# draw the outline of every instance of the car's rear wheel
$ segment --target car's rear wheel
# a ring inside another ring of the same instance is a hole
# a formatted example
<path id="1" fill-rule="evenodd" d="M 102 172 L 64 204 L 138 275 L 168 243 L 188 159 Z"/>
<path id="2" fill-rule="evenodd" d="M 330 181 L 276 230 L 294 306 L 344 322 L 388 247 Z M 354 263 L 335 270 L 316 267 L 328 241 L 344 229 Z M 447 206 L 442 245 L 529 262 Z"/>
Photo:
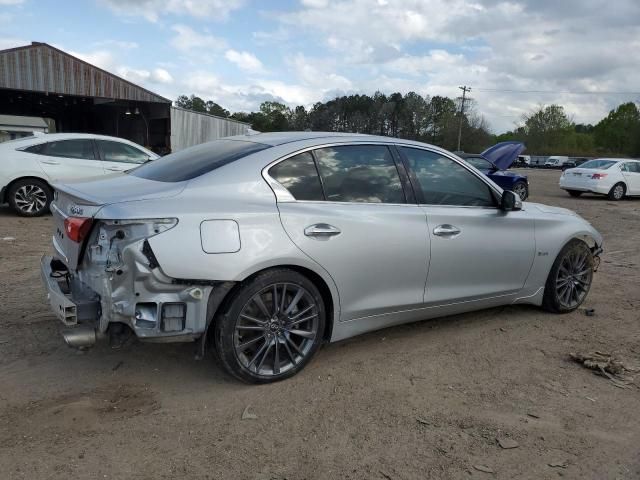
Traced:
<path id="1" fill-rule="evenodd" d="M 587 244 L 580 240 L 572 240 L 559 253 L 552 267 L 545 285 L 543 304 L 543 309 L 556 313 L 567 313 L 576 309 L 582 304 L 588 293 L 593 279 L 594 257 Z"/>
<path id="2" fill-rule="evenodd" d="M 582 195 L 583 192 L 582 191 L 572 190 L 567 190 L 570 196 L 574 197 L 578 197 Z"/>
<path id="3" fill-rule="evenodd" d="M 612 187 L 608 194 L 608 198 L 611 200 L 618 201 L 623 199 L 626 193 L 626 186 L 621 182 L 619 182 Z"/>
<path id="4" fill-rule="evenodd" d="M 525 201 L 528 197 L 529 194 L 528 189 L 526 182 L 522 181 L 518 181 L 513 187 L 512 191 L 518 195 L 522 201 Z"/>
<path id="5" fill-rule="evenodd" d="M 8 202 L 15 212 L 22 216 L 33 217 L 42 215 L 49 211 L 49 206 L 52 200 L 53 193 L 50 187 L 42 180 L 29 178 L 16 181 L 11 185 L 8 191 Z"/>
<path id="6" fill-rule="evenodd" d="M 227 305 L 225 312 L 216 319 L 214 338 L 217 355 L 225 369 L 236 378 L 252 383 L 267 383 L 291 377 L 304 368 L 318 349 L 322 341 L 326 318 L 324 302 L 319 291 L 309 279 L 297 272 L 287 269 L 276 269 L 260 273 L 239 287 Z"/>

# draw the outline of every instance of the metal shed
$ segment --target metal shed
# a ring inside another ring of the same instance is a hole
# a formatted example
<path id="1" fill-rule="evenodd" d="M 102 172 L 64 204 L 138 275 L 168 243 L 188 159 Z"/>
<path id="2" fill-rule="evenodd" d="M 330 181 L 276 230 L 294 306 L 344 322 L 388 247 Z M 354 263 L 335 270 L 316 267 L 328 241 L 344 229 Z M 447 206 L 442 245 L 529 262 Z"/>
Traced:
<path id="1" fill-rule="evenodd" d="M 236 121 L 180 109 L 172 109 L 170 100 L 97 67 L 45 43 L 34 42 L 30 45 L 0 51 L 0 114 L 52 118 L 57 132 L 79 132 L 105 134 L 129 139 L 162 154 L 226 135 L 242 133 L 250 126 Z"/>
<path id="2" fill-rule="evenodd" d="M 217 139 L 223 137 L 245 134 L 250 126 L 245 123 L 216 116 L 192 111 L 176 107 L 171 107 L 171 142 L 172 150 L 175 151 L 194 145 Z"/>

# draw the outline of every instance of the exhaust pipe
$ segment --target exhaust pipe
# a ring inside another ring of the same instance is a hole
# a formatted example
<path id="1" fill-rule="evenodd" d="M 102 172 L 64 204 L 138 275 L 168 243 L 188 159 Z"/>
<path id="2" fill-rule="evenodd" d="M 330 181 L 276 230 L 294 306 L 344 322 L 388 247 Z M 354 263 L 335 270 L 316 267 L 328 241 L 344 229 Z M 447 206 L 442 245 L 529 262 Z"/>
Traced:
<path id="1" fill-rule="evenodd" d="M 62 335 L 67 345 L 74 348 L 86 348 L 96 344 L 96 330 L 93 328 L 80 326 L 82 327 L 77 327 L 63 330 Z"/>

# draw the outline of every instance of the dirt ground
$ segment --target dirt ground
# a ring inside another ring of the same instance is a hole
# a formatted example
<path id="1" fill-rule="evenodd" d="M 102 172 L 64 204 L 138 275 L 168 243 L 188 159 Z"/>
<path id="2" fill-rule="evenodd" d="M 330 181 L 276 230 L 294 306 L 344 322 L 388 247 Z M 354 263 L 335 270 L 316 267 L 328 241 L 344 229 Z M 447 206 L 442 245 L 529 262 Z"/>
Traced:
<path id="1" fill-rule="evenodd" d="M 593 223 L 605 236 L 605 255 L 584 308 L 594 308 L 595 316 L 586 316 L 583 309 L 561 317 L 527 306 L 500 308 L 388 329 L 324 347 L 304 372 L 285 382 L 264 386 L 246 386 L 226 376 L 212 357 L 196 362 L 192 345 L 135 344 L 116 351 L 102 344 L 83 354 L 66 347 L 58 333 L 60 326 L 48 309 L 39 276 L 39 256 L 50 251 L 51 218 L 21 219 L 0 206 L 0 478 L 53 479 L 85 478 L 136 479 L 186 478 L 203 479 L 491 479 L 558 479 L 640 479 L 640 391 L 634 384 L 623 388 L 568 360 L 569 352 L 614 352 L 631 365 L 640 366 L 640 199 L 615 202 L 594 195 L 573 199 L 557 187 L 558 171 L 530 171 L 532 200 L 573 209 Z M 517 448 L 500 448 L 497 438 L 517 441 Z M 257 418 L 241 419 L 246 406 Z"/>

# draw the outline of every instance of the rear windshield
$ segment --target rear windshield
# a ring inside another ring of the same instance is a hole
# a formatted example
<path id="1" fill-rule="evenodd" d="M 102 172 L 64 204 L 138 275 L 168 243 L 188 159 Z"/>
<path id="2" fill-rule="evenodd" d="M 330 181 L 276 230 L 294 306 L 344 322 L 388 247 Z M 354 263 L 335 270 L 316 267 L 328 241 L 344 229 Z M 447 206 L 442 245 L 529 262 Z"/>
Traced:
<path id="1" fill-rule="evenodd" d="M 591 160 L 581 164 L 579 168 L 596 169 L 608 169 L 618 161 L 606 160 Z"/>
<path id="2" fill-rule="evenodd" d="M 164 182 L 179 182 L 193 179 L 227 164 L 270 147 L 269 145 L 238 140 L 217 140 L 212 142 L 197 145 L 149 162 L 127 172 L 132 175 L 145 179 Z"/>

